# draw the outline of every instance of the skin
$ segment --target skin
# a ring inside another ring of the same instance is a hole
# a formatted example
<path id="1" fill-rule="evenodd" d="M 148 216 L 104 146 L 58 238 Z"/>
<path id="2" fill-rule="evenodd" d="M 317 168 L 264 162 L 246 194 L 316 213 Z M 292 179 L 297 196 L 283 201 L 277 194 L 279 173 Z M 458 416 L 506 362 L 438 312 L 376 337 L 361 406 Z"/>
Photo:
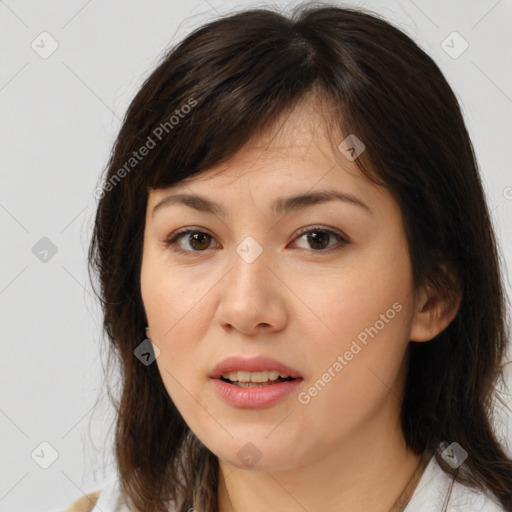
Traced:
<path id="1" fill-rule="evenodd" d="M 399 421 L 406 371 L 406 351 L 410 341 L 422 342 L 433 338 L 450 323 L 459 307 L 446 304 L 429 288 L 414 290 L 410 261 L 401 211 L 389 192 L 365 179 L 353 161 L 333 152 L 319 106 L 313 101 L 303 101 L 265 136 L 251 141 L 226 163 L 166 189 L 151 190 L 148 198 L 141 273 L 141 290 L 151 339 L 161 352 L 156 362 L 167 391 L 193 433 L 220 459 L 218 498 L 219 512 L 315 511 L 332 512 L 341 510 L 387 512 L 405 487 L 421 459 L 406 447 Z M 307 391 L 348 348 L 361 332 L 374 324 L 397 302 L 401 309 L 338 373 L 308 404 L 300 403 L 296 392 L 268 408 L 251 410 L 229 406 L 215 392 L 208 375 L 214 365 L 229 355 L 268 355 L 298 370 L 304 378 L 298 391 Z M 285 215 L 272 213 L 269 204 L 277 197 L 332 188 L 357 197 L 374 212 L 346 202 L 332 201 L 315 204 Z M 219 202 L 229 211 L 226 218 L 198 211 L 178 203 L 151 212 L 162 198 L 177 192 L 197 194 Z M 164 242 L 176 229 L 191 226 L 212 236 L 193 245 L 186 234 L 172 247 Z M 248 264 L 235 250 L 248 235 L 254 238 L 264 250 L 254 262 Z M 349 242 L 342 245 L 334 234 L 315 244 L 297 231 L 318 225 L 339 233 Z M 249 469 L 236 455 L 248 441 L 258 449 L 262 458 Z M 171 250 L 180 246 L 187 254 Z"/>

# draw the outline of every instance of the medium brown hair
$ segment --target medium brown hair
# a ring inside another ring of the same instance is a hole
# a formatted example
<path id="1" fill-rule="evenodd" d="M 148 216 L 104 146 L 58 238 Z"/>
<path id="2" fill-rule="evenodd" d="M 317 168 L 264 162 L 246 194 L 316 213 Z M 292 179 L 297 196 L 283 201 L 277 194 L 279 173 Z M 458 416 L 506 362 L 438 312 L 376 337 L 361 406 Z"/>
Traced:
<path id="1" fill-rule="evenodd" d="M 298 5 L 289 16 L 270 9 L 252 9 L 222 17 L 198 28 L 165 54 L 155 71 L 147 79 L 129 106 L 108 163 L 89 252 L 90 269 L 98 273 L 105 331 L 121 375 L 121 396 L 116 405 L 115 455 L 123 492 L 135 510 L 146 512 L 165 510 L 168 502 L 183 512 L 191 507 L 205 512 L 217 510 L 218 460 L 190 430 L 167 393 L 156 364 L 144 365 L 133 353 L 145 337 L 146 318 L 139 285 L 147 198 L 151 189 L 168 187 L 229 160 L 251 137 L 264 132 L 302 100 L 313 95 L 329 107 L 340 133 L 356 135 L 367 147 L 356 162 L 367 178 L 386 187 L 396 199 L 404 217 L 415 287 L 427 283 L 450 296 L 462 293 L 460 308 L 453 322 L 431 342 L 409 344 L 409 364 L 402 410 L 402 428 L 407 445 L 417 454 L 434 455 L 445 471 L 452 471 L 439 454 L 441 443 L 458 442 L 469 455 L 455 476 L 463 484 L 492 492 L 507 511 L 512 511 L 512 465 L 493 431 L 492 416 L 497 396 L 494 385 L 503 378 L 502 362 L 507 341 L 505 315 L 506 307 L 496 242 L 472 145 L 455 95 L 435 62 L 408 36 L 374 13 L 317 3 Z"/>

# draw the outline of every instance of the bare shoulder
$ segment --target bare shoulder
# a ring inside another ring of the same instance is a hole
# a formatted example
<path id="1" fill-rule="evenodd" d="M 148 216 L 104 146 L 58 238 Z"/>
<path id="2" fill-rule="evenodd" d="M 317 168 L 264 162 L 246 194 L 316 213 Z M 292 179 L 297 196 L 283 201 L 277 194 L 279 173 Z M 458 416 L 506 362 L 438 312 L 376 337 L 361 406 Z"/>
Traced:
<path id="1" fill-rule="evenodd" d="M 93 509 L 100 494 L 102 490 L 99 490 L 85 495 L 73 502 L 64 512 L 89 512 Z"/>

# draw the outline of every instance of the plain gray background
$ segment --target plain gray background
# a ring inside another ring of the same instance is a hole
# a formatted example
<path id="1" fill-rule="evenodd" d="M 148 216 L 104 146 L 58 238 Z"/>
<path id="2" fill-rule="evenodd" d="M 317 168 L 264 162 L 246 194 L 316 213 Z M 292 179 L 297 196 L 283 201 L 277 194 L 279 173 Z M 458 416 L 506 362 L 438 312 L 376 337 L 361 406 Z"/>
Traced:
<path id="1" fill-rule="evenodd" d="M 111 436 L 113 414 L 102 388 L 101 315 L 86 274 L 86 254 L 96 202 L 94 194 L 125 110 L 145 77 L 153 70 L 163 50 L 196 27 L 220 15 L 250 6 L 264 6 L 265 2 L 240 2 L 213 0 L 138 1 L 134 0 L 8 1 L 0 1 L 0 173 L 0 312 L 4 352 L 0 364 L 0 512 L 63 510 L 84 493 L 96 490 L 112 477 Z M 361 6 L 377 11 L 407 32 L 438 63 L 460 100 L 476 151 L 507 269 L 512 268 L 512 194 L 512 65 L 512 3 L 508 0 L 402 0 L 375 2 L 336 2 L 340 5 Z M 500 434 L 512 446 L 511 415 L 496 418 Z M 291 2 L 275 2 L 286 10 Z M 40 466 L 53 462 L 46 470 Z"/>

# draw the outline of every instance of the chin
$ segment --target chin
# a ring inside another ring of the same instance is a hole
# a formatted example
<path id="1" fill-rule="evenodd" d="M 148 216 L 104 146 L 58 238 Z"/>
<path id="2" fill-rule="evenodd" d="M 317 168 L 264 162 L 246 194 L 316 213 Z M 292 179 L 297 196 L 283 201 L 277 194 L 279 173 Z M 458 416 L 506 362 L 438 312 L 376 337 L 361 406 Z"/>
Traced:
<path id="1" fill-rule="evenodd" d="M 208 447 L 221 461 L 231 466 L 241 469 L 255 471 L 274 471 L 287 470 L 300 465 L 300 461 L 295 458 L 300 455 L 297 450 L 297 445 L 289 440 L 279 439 L 276 435 L 276 439 L 264 439 L 268 434 L 268 429 L 261 437 L 253 435 L 241 436 L 230 440 L 229 443 L 211 444 Z"/>

